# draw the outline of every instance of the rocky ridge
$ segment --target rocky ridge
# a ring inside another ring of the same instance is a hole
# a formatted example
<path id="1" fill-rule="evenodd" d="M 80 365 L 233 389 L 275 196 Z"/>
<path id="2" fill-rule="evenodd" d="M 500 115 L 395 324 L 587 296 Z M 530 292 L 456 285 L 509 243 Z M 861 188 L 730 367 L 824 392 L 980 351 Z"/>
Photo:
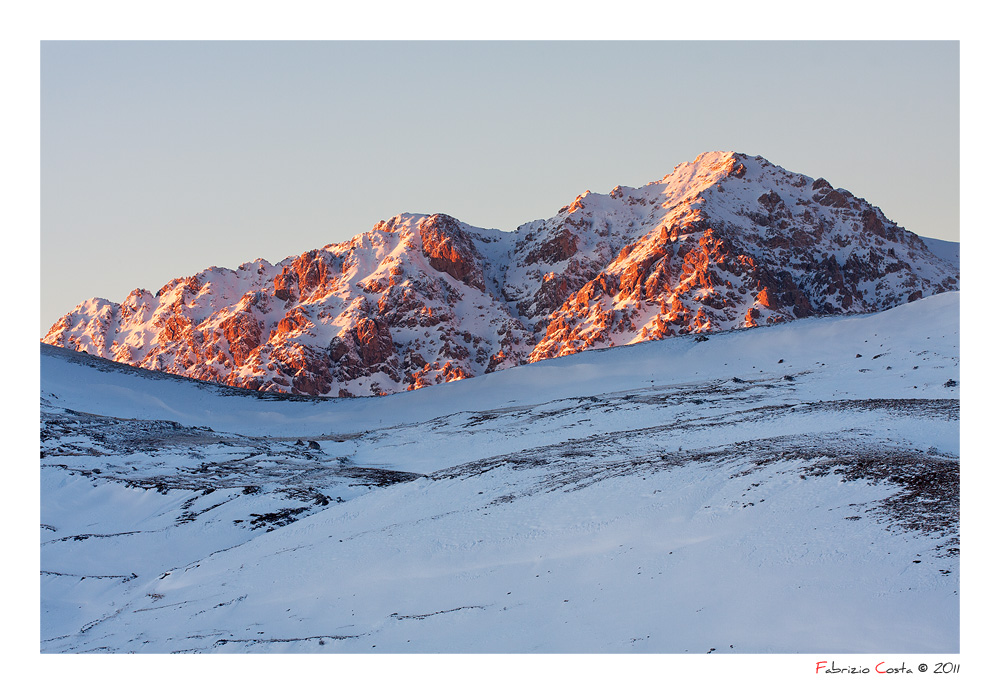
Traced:
<path id="1" fill-rule="evenodd" d="M 82 303 L 52 326 L 43 342 L 146 368 L 262 391 L 331 396 L 386 394 L 475 376 L 520 364 L 582 351 L 686 334 L 751 327 L 818 315 L 873 312 L 959 287 L 957 267 L 932 253 L 919 237 L 888 220 L 877 207 L 825 181 L 786 171 L 764 159 L 731 152 L 709 152 L 640 188 L 618 187 L 605 195 L 586 192 L 547 220 L 528 222 L 512 232 L 475 228 L 446 215 L 401 214 L 348 241 L 305 252 L 274 265 L 260 258 L 234 270 L 212 267 L 191 277 L 175 279 L 154 294 L 137 288 L 120 304 L 97 298 Z"/>

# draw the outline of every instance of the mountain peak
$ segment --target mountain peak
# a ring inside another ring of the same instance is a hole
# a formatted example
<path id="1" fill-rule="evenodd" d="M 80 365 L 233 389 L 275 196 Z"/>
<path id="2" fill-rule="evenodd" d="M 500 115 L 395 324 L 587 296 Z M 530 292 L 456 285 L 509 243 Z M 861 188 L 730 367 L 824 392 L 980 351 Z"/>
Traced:
<path id="1" fill-rule="evenodd" d="M 154 295 L 139 289 L 119 304 L 97 299 L 84 302 L 53 325 L 43 342 L 139 366 L 258 390 L 337 396 L 382 394 L 457 380 L 565 354 L 687 334 L 752 327 L 817 315 L 876 311 L 958 287 L 958 268 L 931 253 L 919 238 L 887 219 L 878 208 L 828 183 L 784 170 L 762 158 L 729 151 L 713 151 L 681 164 L 662 179 L 638 188 L 618 186 L 608 194 L 585 192 L 551 218 L 525 223 L 513 232 L 478 229 L 445 214 L 398 214 L 349 240 L 293 256 L 275 265 L 259 259 L 234 271 L 212 267 L 192 277 L 172 280 Z"/>
<path id="2" fill-rule="evenodd" d="M 730 167 L 732 162 L 741 163 L 748 156 L 732 151 L 706 151 L 697 155 L 693 161 L 678 163 L 673 170 L 658 181 L 665 182 L 679 174 L 684 174 L 696 176 L 703 176 L 717 172 L 724 171 Z"/>

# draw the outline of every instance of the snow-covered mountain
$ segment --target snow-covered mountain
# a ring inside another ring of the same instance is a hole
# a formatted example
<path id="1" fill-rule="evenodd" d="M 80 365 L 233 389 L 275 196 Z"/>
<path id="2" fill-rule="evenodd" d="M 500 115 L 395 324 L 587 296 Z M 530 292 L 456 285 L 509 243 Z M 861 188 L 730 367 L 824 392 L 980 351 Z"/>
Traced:
<path id="1" fill-rule="evenodd" d="M 785 171 L 761 158 L 730 152 L 709 152 L 640 188 L 617 187 L 605 196 L 586 192 L 549 219 L 527 223 L 512 232 L 475 228 L 445 215 L 399 215 L 350 240 L 307 252 L 274 265 L 259 259 L 231 270 L 216 267 L 169 283 L 154 294 L 137 288 L 120 304 L 94 297 L 52 325 L 43 342 L 146 368 L 262 391 L 337 396 L 384 394 L 477 376 L 550 357 L 680 335 L 770 324 L 809 316 L 878 311 L 958 287 L 958 269 L 939 248 L 935 255 L 920 238 L 889 221 L 878 208 L 824 181 Z"/>
<path id="2" fill-rule="evenodd" d="M 959 292 L 947 292 L 868 315 L 814 317 L 750 329 L 587 351 L 384 398 L 330 399 L 249 391 L 135 368 L 44 344 L 41 348 L 41 647 L 43 652 L 367 652 L 951 653 L 958 651 Z M 472 265 L 465 272 L 454 273 L 490 287 L 496 278 Z M 854 306 L 889 290 L 865 284 Z M 285 286 L 300 301 L 307 282 Z"/>

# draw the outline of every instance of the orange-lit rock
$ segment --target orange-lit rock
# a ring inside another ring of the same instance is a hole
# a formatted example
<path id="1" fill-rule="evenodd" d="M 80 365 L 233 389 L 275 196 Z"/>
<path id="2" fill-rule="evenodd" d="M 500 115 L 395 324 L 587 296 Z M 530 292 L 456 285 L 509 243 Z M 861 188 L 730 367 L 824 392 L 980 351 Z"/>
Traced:
<path id="1" fill-rule="evenodd" d="M 295 307 L 288 311 L 282 319 L 277 322 L 272 335 L 284 335 L 295 331 L 308 330 L 313 324 L 301 307 Z"/>
<path id="2" fill-rule="evenodd" d="M 230 353 L 236 366 L 241 366 L 252 351 L 260 345 L 261 341 L 263 324 L 250 313 L 243 310 L 235 313 L 220 323 L 220 329 L 228 343 Z"/>
<path id="3" fill-rule="evenodd" d="M 425 219 L 420 225 L 423 254 L 433 268 L 449 275 L 455 279 L 484 292 L 485 286 L 481 266 L 482 259 L 476 250 L 474 244 L 455 219 L 447 215 L 437 214 Z"/>
<path id="4" fill-rule="evenodd" d="M 376 320 L 369 318 L 363 318 L 352 332 L 363 363 L 368 367 L 385 361 L 394 354 L 392 339 L 388 327 Z"/>

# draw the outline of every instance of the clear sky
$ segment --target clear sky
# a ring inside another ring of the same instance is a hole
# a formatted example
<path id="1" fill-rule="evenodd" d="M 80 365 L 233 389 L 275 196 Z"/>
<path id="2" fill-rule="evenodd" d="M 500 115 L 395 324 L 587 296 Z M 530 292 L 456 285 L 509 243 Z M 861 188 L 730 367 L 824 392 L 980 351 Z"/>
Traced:
<path id="1" fill-rule="evenodd" d="M 96 295 L 119 302 L 136 286 L 155 291 L 169 280 L 216 265 L 230 268 L 262 256 L 271 262 L 356 235 L 398 212 L 445 212 L 476 226 L 511 230 L 523 222 L 548 217 L 585 190 L 606 193 L 617 185 L 642 186 L 707 150 L 732 150 L 762 156 L 787 169 L 827 180 L 881 207 L 888 217 L 919 235 L 959 240 L 959 45 L 957 41 L 692 42 L 674 41 L 573 42 L 45 42 L 41 43 L 41 333 L 81 301 Z"/>

